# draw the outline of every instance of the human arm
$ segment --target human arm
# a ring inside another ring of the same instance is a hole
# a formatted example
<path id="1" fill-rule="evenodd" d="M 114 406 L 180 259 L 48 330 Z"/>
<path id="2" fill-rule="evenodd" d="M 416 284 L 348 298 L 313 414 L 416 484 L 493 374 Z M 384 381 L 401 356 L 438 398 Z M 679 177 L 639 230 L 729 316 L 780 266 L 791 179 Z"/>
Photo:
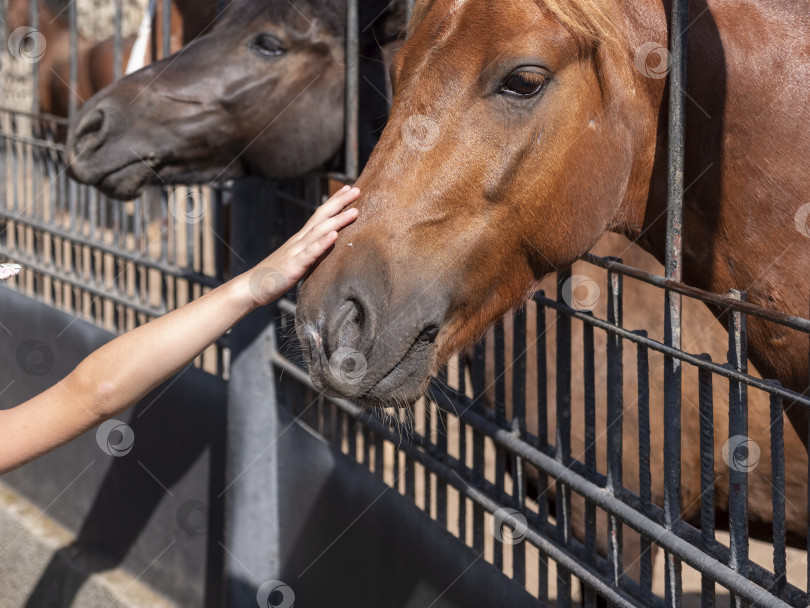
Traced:
<path id="1" fill-rule="evenodd" d="M 281 296 L 301 279 L 308 268 L 335 243 L 338 231 L 357 217 L 357 209 L 342 210 L 357 198 L 360 191 L 343 189 L 320 207 L 300 231 L 253 269 L 233 279 L 183 307 L 158 318 L 109 342 L 88 356 L 65 378 L 49 389 L 14 408 L 0 411 L 0 473 L 6 472 L 58 447 L 131 406 L 150 391 L 194 360 L 200 353 L 239 320 L 258 307 L 269 303 Z"/>

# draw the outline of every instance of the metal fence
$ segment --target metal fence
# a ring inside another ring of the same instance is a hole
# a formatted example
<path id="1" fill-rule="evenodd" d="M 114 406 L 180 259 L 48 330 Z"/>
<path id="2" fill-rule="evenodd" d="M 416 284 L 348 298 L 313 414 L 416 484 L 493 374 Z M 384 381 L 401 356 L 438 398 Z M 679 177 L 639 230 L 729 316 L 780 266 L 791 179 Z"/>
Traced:
<path id="1" fill-rule="evenodd" d="M 601 597 L 616 606 L 680 606 L 682 562 L 702 575 L 701 606 L 715 606 L 715 582 L 730 591 L 734 605 L 807 606 L 810 595 L 787 581 L 783 406 L 810 407 L 809 398 L 748 373 L 746 319 L 750 315 L 810 334 L 810 322 L 747 304 L 743 292 L 717 296 L 681 284 L 680 230 L 683 188 L 686 1 L 673 2 L 671 39 L 668 245 L 665 277 L 623 265 L 618 259 L 586 256 L 585 263 L 607 270 L 607 314 L 605 319 L 569 306 L 563 288 L 572 276 L 570 271 L 558 275 L 556 296 L 538 291 L 529 307 L 497 326 L 474 350 L 447 365 L 426 398 L 411 411 L 371 412 L 347 401 L 314 395 L 306 371 L 296 362 L 295 347 L 286 340 L 294 325 L 294 297 L 278 303 L 278 349 L 268 362 L 281 373 L 278 387 L 297 422 L 314 430 L 335 449 L 364 466 L 455 538 L 453 542 L 504 573 L 503 584 L 523 586 L 543 604 L 571 605 L 578 591 L 573 579 L 580 580 L 583 605 L 595 606 Z M 50 137 L 65 121 L 40 115 L 35 94 L 31 112 L 0 109 L 0 256 L 20 263 L 26 269 L 11 287 L 116 332 L 128 330 L 199 296 L 223 280 L 226 245 L 220 230 L 227 207 L 219 188 L 177 187 L 158 189 L 128 203 L 115 202 L 66 178 L 62 146 Z M 716 540 L 714 389 L 721 378 L 728 382 L 729 439 L 748 435 L 748 391 L 766 393 L 770 406 L 773 562 L 768 568 L 748 560 L 748 470 L 729 467 L 729 547 Z M 700 513 L 698 522 L 682 521 L 681 367 L 698 371 L 700 401 L 699 433 Z M 680 349 L 682 296 L 728 311 L 729 358 L 724 364 Z M 663 341 L 652 339 L 642 330 L 625 328 L 623 315 L 624 279 L 661 287 L 667 301 Z M 350 180 L 358 174 L 358 62 L 346 61 L 346 168 L 340 178 Z M 664 354 L 664 445 L 652 445 L 650 400 L 650 353 Z M 623 417 L 631 407 L 638 421 L 638 489 L 631 489 L 623 478 Z M 198 363 L 212 373 L 227 377 L 228 354 L 225 342 L 216 344 Z M 606 427 L 598 430 L 595 368 L 603 362 L 607 369 Z M 583 377 L 572 375 L 572 324 L 582 324 Z M 653 547 L 665 552 L 665 591 L 662 597 L 653 592 Z M 347 54 L 358 55 L 357 1 L 348 1 Z M 663 503 L 653 504 L 650 463 L 656 453 L 663 462 Z M 623 541 L 630 532 L 639 538 L 638 564 L 623 563 Z M 572 454 L 571 432 L 583 433 L 585 450 L 581 459 Z M 596 448 L 599 433 L 605 434 L 607 460 L 599 471 Z M 623 381 L 629 374 L 637 378 L 638 395 L 623 395 Z M 572 402 L 572 382 L 584 386 L 584 402 Z M 625 369 L 624 350 L 635 350 L 635 369 Z M 583 505 L 583 526 L 574 528 L 575 503 Z M 583 428 L 572 429 L 573 409 L 582 411 Z M 595 349 L 601 332 L 607 344 L 604 361 Z M 293 201 L 309 209 L 323 199 L 317 192 L 309 201 Z M 554 401 L 549 403 L 550 377 L 554 380 Z M 638 566 L 638 577 L 626 574 L 629 566 Z M 548 346 L 552 326 L 555 349 Z M 75 29 L 75 6 L 69 14 Z"/>

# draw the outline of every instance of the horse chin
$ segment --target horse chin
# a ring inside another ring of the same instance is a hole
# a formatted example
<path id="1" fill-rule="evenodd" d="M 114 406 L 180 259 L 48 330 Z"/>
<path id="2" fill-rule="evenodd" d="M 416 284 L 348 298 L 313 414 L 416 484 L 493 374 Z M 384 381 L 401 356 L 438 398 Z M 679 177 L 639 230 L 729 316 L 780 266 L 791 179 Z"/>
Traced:
<path id="1" fill-rule="evenodd" d="M 351 399 L 366 407 L 373 408 L 407 407 L 412 405 L 427 393 L 434 366 L 434 347 L 430 344 L 416 341 L 396 363 L 368 361 L 368 368 L 361 369 L 361 373 L 352 372 L 344 373 L 334 364 L 334 356 L 330 362 L 326 362 L 324 353 L 320 352 L 316 361 L 309 361 L 310 376 L 316 388 L 328 396 Z"/>
<path id="2" fill-rule="evenodd" d="M 109 197 L 120 200 L 130 200 L 140 195 L 144 188 L 151 183 L 157 181 L 155 172 L 151 167 L 139 159 L 116 169 L 108 173 L 96 181 L 95 186 Z"/>

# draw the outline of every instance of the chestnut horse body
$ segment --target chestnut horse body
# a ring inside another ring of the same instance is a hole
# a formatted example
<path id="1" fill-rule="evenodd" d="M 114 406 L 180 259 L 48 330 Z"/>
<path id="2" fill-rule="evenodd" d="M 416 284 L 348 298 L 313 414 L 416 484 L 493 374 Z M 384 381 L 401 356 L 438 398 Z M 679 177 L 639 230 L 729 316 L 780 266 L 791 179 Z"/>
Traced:
<path id="1" fill-rule="evenodd" d="M 374 406 L 413 402 L 425 393 L 431 375 L 454 353 L 470 345 L 501 315 L 522 304 L 547 273 L 570 265 L 608 231 L 622 233 L 663 261 L 665 248 L 667 7 L 658 2 L 597 2 L 593 0 L 422 0 L 416 3 L 410 38 L 393 61 L 394 102 L 388 124 L 360 180 L 359 220 L 344 230 L 336 246 L 301 286 L 296 327 L 315 384 L 324 390 Z M 810 148 L 810 109 L 802 82 L 810 70 L 810 16 L 803 4 L 783 2 L 695 2 L 690 4 L 687 129 L 683 245 L 685 282 L 710 291 L 746 290 L 750 302 L 793 315 L 808 315 L 810 240 L 803 207 L 810 198 L 810 174 L 802 168 Z M 801 393 L 808 385 L 808 336 L 750 317 L 749 355 L 762 373 Z M 802 411 L 787 409 L 796 430 L 785 430 L 788 457 L 789 527 L 802 538 L 806 506 L 801 469 L 806 460 L 806 418 Z M 360 353 L 368 363 L 363 379 L 346 384 L 329 371 L 332 357 L 345 352 Z M 768 445 L 767 400 L 755 398 L 749 416 L 764 448 Z M 695 412 L 684 406 L 684 458 L 696 458 Z M 770 493 L 768 470 L 751 473 L 752 498 Z M 729 475 L 721 462 L 716 469 L 721 486 Z M 719 424 L 715 454 L 719 454 L 724 426 Z"/>

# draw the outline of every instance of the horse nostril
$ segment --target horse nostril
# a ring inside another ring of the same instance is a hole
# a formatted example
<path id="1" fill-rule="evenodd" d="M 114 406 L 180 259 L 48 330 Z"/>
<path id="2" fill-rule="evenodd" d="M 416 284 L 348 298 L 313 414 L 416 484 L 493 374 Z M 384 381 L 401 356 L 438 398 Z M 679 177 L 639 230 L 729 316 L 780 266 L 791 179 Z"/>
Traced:
<path id="1" fill-rule="evenodd" d="M 103 142 L 101 135 L 104 121 L 104 114 L 102 110 L 96 109 L 84 116 L 76 129 L 75 140 L 73 145 L 74 151 L 77 155 L 97 149 Z"/>
<path id="2" fill-rule="evenodd" d="M 359 350 L 363 350 L 373 342 L 372 324 L 368 307 L 362 303 L 361 298 L 351 297 L 346 299 L 340 307 L 328 330 L 329 339 L 323 341 L 324 350 L 327 357 L 331 356 L 331 353 L 342 347 L 348 347 Z"/>

